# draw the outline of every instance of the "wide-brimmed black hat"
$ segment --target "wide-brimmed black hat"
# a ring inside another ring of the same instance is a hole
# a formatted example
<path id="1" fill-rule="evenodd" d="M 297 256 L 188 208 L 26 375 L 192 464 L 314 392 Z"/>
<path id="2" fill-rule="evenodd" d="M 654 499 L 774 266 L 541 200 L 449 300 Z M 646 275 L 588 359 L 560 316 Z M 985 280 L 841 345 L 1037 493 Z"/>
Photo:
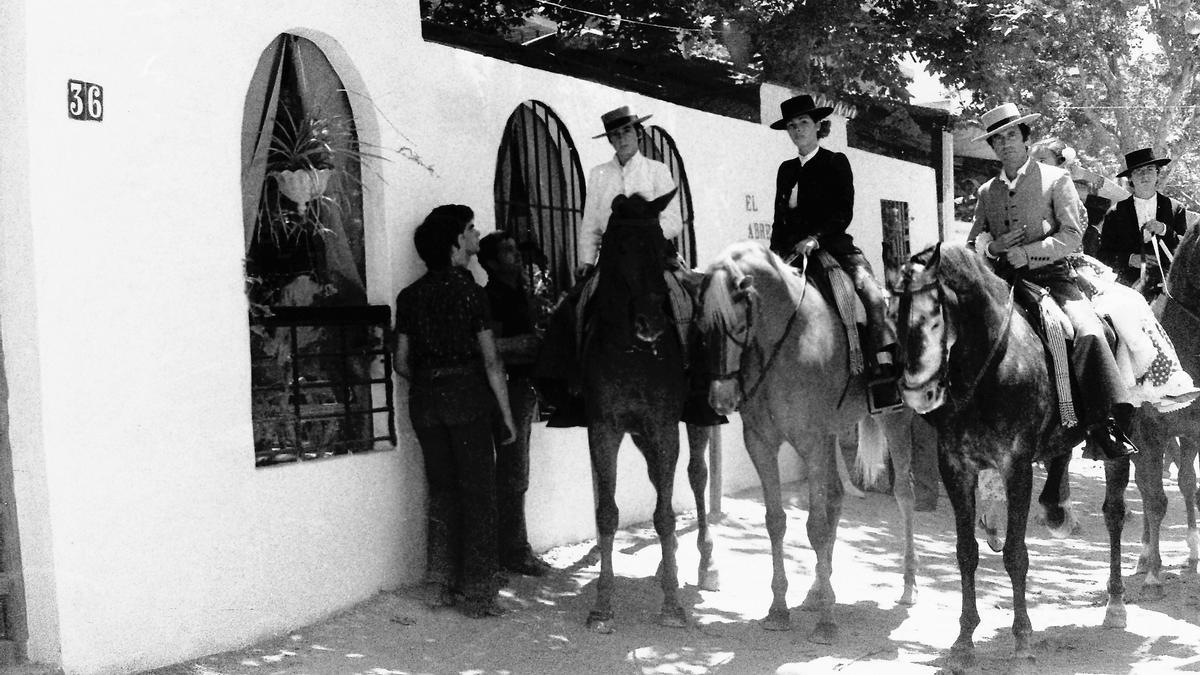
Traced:
<path id="1" fill-rule="evenodd" d="M 1153 164 L 1160 167 L 1170 163 L 1171 159 L 1167 158 L 1155 158 L 1153 148 L 1144 148 L 1125 154 L 1126 169 L 1116 175 L 1118 178 L 1128 176 L 1135 170 L 1141 167 Z"/>
<path id="2" fill-rule="evenodd" d="M 652 117 L 652 115 L 648 115 L 640 117 L 630 111 L 629 106 L 623 106 L 602 114 L 601 119 L 605 132 L 592 137 L 596 139 L 604 137 L 608 134 L 626 125 L 633 124 L 637 124 Z"/>
<path id="3" fill-rule="evenodd" d="M 815 121 L 819 121 L 831 113 L 834 108 L 827 106 L 817 106 L 811 95 L 804 94 L 786 100 L 781 103 L 781 119 L 770 124 L 770 128 L 780 130 L 785 129 L 788 121 L 793 118 L 803 115 L 808 115 Z"/>

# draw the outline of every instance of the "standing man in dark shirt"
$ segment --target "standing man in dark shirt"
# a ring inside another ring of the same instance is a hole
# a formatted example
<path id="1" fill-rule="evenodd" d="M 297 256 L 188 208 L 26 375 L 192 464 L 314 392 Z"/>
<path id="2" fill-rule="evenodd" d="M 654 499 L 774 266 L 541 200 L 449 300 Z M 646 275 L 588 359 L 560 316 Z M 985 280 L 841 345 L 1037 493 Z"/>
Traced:
<path id="1" fill-rule="evenodd" d="M 480 243 L 469 208 L 437 208 L 416 230 L 413 243 L 429 271 L 398 294 L 396 301 L 396 334 L 393 365 L 396 374 L 409 382 L 409 416 L 424 458 L 428 488 L 426 602 L 432 607 L 455 603 L 455 593 L 462 595 L 461 610 L 473 619 L 505 613 L 497 603 L 495 465 L 492 437 L 492 417 L 497 408 L 507 432 L 503 440 L 511 441 L 513 426 L 503 368 L 492 333 L 486 296 L 465 267 Z"/>
<path id="2" fill-rule="evenodd" d="M 496 478 L 499 562 L 502 568 L 524 575 L 544 576 L 551 567 L 535 556 L 528 542 L 525 508 L 525 497 L 529 484 L 529 449 L 532 423 L 536 408 L 536 396 L 531 376 L 540 341 L 534 327 L 531 295 L 524 282 L 522 259 L 517 243 L 510 232 L 496 231 L 481 239 L 478 258 L 489 277 L 486 289 L 499 351 L 508 373 L 507 389 L 513 416 L 515 436 L 511 442 L 502 442 L 503 430 L 498 428 L 496 436 Z"/>

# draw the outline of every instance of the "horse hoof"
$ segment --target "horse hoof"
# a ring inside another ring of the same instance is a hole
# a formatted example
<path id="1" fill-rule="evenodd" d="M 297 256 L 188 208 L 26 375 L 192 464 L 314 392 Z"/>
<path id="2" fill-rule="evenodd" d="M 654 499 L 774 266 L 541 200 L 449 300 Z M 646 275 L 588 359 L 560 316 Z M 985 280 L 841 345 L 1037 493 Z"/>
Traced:
<path id="1" fill-rule="evenodd" d="M 760 622 L 762 627 L 766 630 L 771 631 L 787 631 L 791 629 L 790 613 L 786 609 L 781 611 L 771 610 L 767 616 Z"/>
<path id="2" fill-rule="evenodd" d="M 991 550 L 996 553 L 1002 553 L 1004 546 L 1004 538 L 1000 535 L 996 529 L 990 528 L 986 530 L 986 542 Z"/>
<path id="3" fill-rule="evenodd" d="M 1010 667 L 1008 673 L 1015 675 L 1037 675 L 1040 671 L 1037 666 L 1036 659 L 1034 655 L 1030 652 L 1026 652 L 1016 654 Z"/>
<path id="4" fill-rule="evenodd" d="M 600 634 L 611 634 L 616 631 L 613 622 L 613 616 L 611 612 L 598 612 L 594 611 L 589 614 L 586 625 L 590 631 Z"/>
<path id="5" fill-rule="evenodd" d="M 904 590 L 902 596 L 896 603 L 901 606 L 910 607 L 915 605 L 918 592 L 915 586 L 907 586 Z"/>
<path id="6" fill-rule="evenodd" d="M 837 641 L 838 633 L 838 629 L 836 624 L 830 621 L 822 621 L 817 623 L 813 631 L 809 636 L 809 640 L 814 643 L 828 645 L 833 644 Z"/>
<path id="7" fill-rule="evenodd" d="M 700 573 L 698 577 L 698 586 L 701 590 L 708 591 L 720 591 L 720 571 L 715 569 L 710 569 Z"/>
<path id="8" fill-rule="evenodd" d="M 687 627 L 688 623 L 687 615 L 681 606 L 670 609 L 665 609 L 659 614 L 658 621 L 659 625 L 676 628 L 680 628 Z"/>
<path id="9" fill-rule="evenodd" d="M 1119 629 L 1124 629 L 1127 624 L 1126 608 L 1123 604 L 1119 605 L 1111 604 L 1107 607 L 1102 626 L 1106 628 Z"/>
<path id="10" fill-rule="evenodd" d="M 973 649 L 954 647 L 947 661 L 946 670 L 952 673 L 966 673 L 975 666 L 975 657 Z"/>

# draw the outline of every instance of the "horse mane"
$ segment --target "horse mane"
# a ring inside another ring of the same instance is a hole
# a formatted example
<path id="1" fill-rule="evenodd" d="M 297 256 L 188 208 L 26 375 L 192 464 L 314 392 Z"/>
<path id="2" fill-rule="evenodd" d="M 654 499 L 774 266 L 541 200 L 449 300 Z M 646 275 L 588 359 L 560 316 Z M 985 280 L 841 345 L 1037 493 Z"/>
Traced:
<path id="1" fill-rule="evenodd" d="M 800 286 L 803 282 L 797 270 L 789 266 L 765 245 L 756 241 L 742 241 L 728 246 L 706 270 L 706 284 L 702 291 L 700 314 L 698 318 L 702 330 L 707 332 L 719 321 L 725 325 L 729 325 L 736 320 L 735 299 L 736 289 L 731 281 L 735 271 L 754 278 L 755 285 L 743 292 L 758 295 L 756 286 L 773 278 L 782 283 L 790 294 L 798 294 Z"/>
<path id="2" fill-rule="evenodd" d="M 958 305 L 967 307 L 978 306 L 978 302 L 989 299 L 1000 302 L 1008 293 L 1007 283 L 994 273 L 982 255 L 962 244 L 945 244 L 940 247 L 939 260 L 937 264 L 937 277 L 960 298 Z"/>

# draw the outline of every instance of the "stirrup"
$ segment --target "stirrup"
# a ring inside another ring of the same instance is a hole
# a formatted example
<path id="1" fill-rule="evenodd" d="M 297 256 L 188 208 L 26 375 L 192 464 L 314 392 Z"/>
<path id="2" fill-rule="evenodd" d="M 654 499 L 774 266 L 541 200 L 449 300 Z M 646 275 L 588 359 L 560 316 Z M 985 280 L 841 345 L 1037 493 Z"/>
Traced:
<path id="1" fill-rule="evenodd" d="M 867 391 L 868 408 L 871 415 L 878 415 L 904 409 L 904 403 L 897 386 L 898 377 L 890 375 L 879 377 L 868 380 Z"/>

